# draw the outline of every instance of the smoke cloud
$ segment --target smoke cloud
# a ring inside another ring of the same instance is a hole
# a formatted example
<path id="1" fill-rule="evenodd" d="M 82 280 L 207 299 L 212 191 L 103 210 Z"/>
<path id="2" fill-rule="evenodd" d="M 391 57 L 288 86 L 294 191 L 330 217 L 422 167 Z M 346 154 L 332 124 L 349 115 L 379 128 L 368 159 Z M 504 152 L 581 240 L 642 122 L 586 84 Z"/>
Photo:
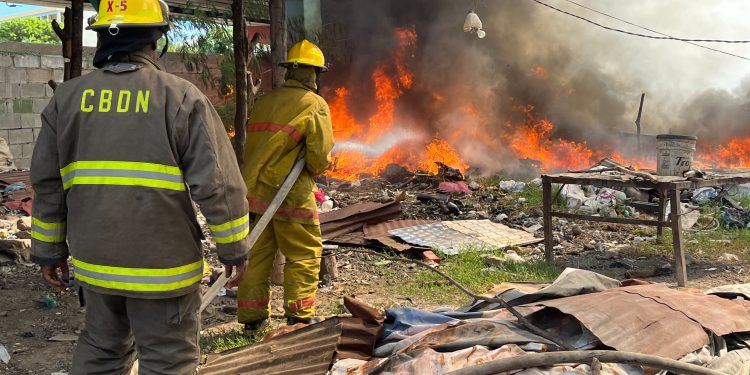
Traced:
<path id="1" fill-rule="evenodd" d="M 324 81 L 328 89 L 344 86 L 350 89 L 353 115 L 365 120 L 374 110 L 371 75 L 376 66 L 391 56 L 398 45 L 393 29 L 413 27 L 418 36 L 416 49 L 406 62 L 414 74 L 414 85 L 398 100 L 397 121 L 410 131 L 449 139 L 469 164 L 485 171 L 516 169 L 525 165 L 507 145 L 517 127 L 533 119 L 548 119 L 555 125 L 550 137 L 586 144 L 591 150 L 617 151 L 627 156 L 633 154 L 632 146 L 624 142 L 619 132 L 632 132 L 641 92 L 647 93 L 642 122 L 644 134 L 667 133 L 697 135 L 701 146 L 710 147 L 726 142 L 731 137 L 750 137 L 750 78 L 750 61 L 719 54 L 680 42 L 652 40 L 607 31 L 526 0 L 459 1 L 455 0 L 322 0 L 323 28 L 321 43 L 334 66 Z M 698 3 L 688 0 L 579 1 L 583 4 L 677 37 L 697 37 L 750 39 L 750 26 L 740 18 L 750 10 L 750 5 L 728 0 Z M 545 0 L 551 4 L 607 25 L 638 32 L 649 33 L 581 8 L 562 0 Z M 473 8 L 483 21 L 486 39 L 461 31 L 465 15 Z M 709 45 L 716 48 L 750 56 L 750 45 Z"/>

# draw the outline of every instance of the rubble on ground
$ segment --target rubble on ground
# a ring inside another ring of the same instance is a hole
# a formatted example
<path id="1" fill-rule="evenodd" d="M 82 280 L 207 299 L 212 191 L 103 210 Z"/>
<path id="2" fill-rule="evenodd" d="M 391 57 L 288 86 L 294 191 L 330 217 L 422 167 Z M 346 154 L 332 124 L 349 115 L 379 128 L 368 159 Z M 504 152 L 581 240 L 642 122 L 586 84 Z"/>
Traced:
<path id="1" fill-rule="evenodd" d="M 702 293 L 694 290 L 673 290 L 664 285 L 638 280 L 618 281 L 590 271 L 567 269 L 552 284 L 540 288 L 509 284 L 495 296 L 504 300 L 531 323 L 556 338 L 554 342 L 533 333 L 507 309 L 492 303 L 474 301 L 460 308 L 430 311 L 406 307 L 388 308 L 382 313 L 351 297 L 345 298 L 344 304 L 351 314 L 333 317 L 318 323 L 296 329 L 286 329 L 261 343 L 210 357 L 200 374 L 243 373 L 262 368 L 272 373 L 313 373 L 358 374 L 402 373 L 443 374 L 493 361 L 502 361 L 515 358 L 523 361 L 525 355 L 561 351 L 560 342 L 579 351 L 610 350 L 649 355 L 716 370 L 736 370 L 746 366 L 750 341 L 750 301 L 736 296 L 746 297 L 747 285 L 732 286 L 739 294 L 727 290 Z M 640 374 L 653 373 L 649 366 L 613 364 L 598 364 L 599 368 L 593 370 L 590 360 L 585 362 L 537 367 L 519 366 L 517 374 L 556 374 L 561 373 Z"/>

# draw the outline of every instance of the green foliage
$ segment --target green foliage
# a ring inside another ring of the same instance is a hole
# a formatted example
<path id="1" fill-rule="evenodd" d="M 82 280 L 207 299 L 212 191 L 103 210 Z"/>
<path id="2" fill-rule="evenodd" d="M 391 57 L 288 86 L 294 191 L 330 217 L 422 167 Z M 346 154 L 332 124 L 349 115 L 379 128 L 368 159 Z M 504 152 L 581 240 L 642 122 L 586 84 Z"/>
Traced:
<path id="1" fill-rule="evenodd" d="M 49 44 L 60 44 L 61 42 L 54 32 L 49 21 L 33 18 L 25 18 L 21 19 L 13 19 L 0 23 L 0 41 L 6 41 L 30 43 Z"/>
<path id="2" fill-rule="evenodd" d="M 253 344 L 261 341 L 266 334 L 278 326 L 272 323 L 267 325 L 262 329 L 258 331 L 248 332 L 247 333 L 241 330 L 227 330 L 208 334 L 200 337 L 200 346 L 202 354 L 216 353 Z"/>
<path id="3" fill-rule="evenodd" d="M 556 278 L 560 271 L 555 265 L 551 265 L 543 261 L 530 261 L 522 263 L 515 263 L 509 262 L 499 266 L 490 267 L 480 255 L 487 254 L 503 257 L 505 252 L 500 249 L 492 249 L 484 251 L 479 251 L 475 249 L 462 252 L 454 256 L 441 255 L 442 261 L 439 267 L 444 272 L 459 283 L 476 293 L 484 293 L 495 285 L 504 282 L 536 281 L 543 282 L 550 282 Z M 431 271 L 421 268 L 391 287 L 393 293 L 411 296 L 428 296 L 436 302 L 443 304 L 459 304 L 467 302 L 470 298 L 462 293 L 442 277 Z"/>

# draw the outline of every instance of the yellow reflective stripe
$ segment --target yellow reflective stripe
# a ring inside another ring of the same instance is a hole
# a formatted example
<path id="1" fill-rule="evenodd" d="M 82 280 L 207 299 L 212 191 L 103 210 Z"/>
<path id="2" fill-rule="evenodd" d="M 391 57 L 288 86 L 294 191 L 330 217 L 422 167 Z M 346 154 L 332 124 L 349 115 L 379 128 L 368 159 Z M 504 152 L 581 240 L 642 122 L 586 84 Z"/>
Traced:
<path id="1" fill-rule="evenodd" d="M 34 217 L 32 217 L 32 225 L 36 225 L 43 229 L 51 230 L 62 229 L 66 227 L 65 222 L 48 223 Z"/>
<path id="2" fill-rule="evenodd" d="M 218 232 L 227 230 L 236 227 L 240 226 L 245 223 L 249 221 L 249 213 L 239 218 L 219 225 L 209 225 L 209 229 L 213 232 Z"/>
<path id="3" fill-rule="evenodd" d="M 249 232 L 249 213 L 239 218 L 219 225 L 209 225 L 209 229 L 211 230 L 215 243 L 225 244 L 239 241 L 245 238 Z"/>
<path id="4" fill-rule="evenodd" d="M 196 270 L 201 269 L 203 262 L 202 260 L 186 265 L 177 267 L 163 269 L 149 268 L 133 268 L 119 267 L 100 265 L 96 265 L 73 258 L 72 261 L 75 267 L 95 272 L 117 275 L 130 276 L 172 276 Z"/>
<path id="5" fill-rule="evenodd" d="M 74 185 L 106 185 L 139 186 L 182 191 L 186 190 L 182 172 L 178 167 L 153 163 L 120 161 L 75 161 L 60 169 L 64 188 L 68 189 Z"/>
<path id="6" fill-rule="evenodd" d="M 87 284 L 104 288 L 128 291 L 149 292 L 160 292 L 171 291 L 191 286 L 201 280 L 202 275 L 198 275 L 182 281 L 165 284 L 151 284 L 131 283 L 115 281 L 101 280 L 77 274 L 75 278 Z"/>
<path id="7" fill-rule="evenodd" d="M 43 242 L 56 243 L 64 242 L 66 237 L 65 234 L 65 229 L 66 225 L 65 222 L 55 222 L 51 223 L 43 221 L 32 216 L 32 229 L 31 234 L 32 238 Z"/>
<path id="8" fill-rule="evenodd" d="M 43 242 L 56 243 L 64 242 L 66 237 L 64 234 L 60 235 L 46 235 L 32 230 L 31 234 L 32 238 Z"/>
<path id="9" fill-rule="evenodd" d="M 140 186 L 173 190 L 180 191 L 186 191 L 185 183 L 181 183 L 143 178 L 123 177 L 107 177 L 85 176 L 76 176 L 64 183 L 64 189 L 68 189 L 73 185 L 111 185 L 134 186 Z"/>
<path id="10" fill-rule="evenodd" d="M 117 290 L 151 292 L 171 291 L 187 287 L 199 282 L 202 277 L 203 260 L 182 266 L 163 269 L 115 267 L 91 264 L 74 258 L 73 262 L 75 269 L 75 277 L 82 282 L 90 285 Z"/>
<path id="11" fill-rule="evenodd" d="M 177 167 L 164 165 L 160 164 L 141 162 L 109 161 L 77 161 L 69 164 L 60 170 L 62 177 L 74 170 L 81 169 L 115 169 L 139 171 L 163 173 L 181 176 L 182 174 L 181 170 Z"/>
<path id="12" fill-rule="evenodd" d="M 249 232 L 249 228 L 245 228 L 245 229 L 238 233 L 229 236 L 223 237 L 214 237 L 214 241 L 218 244 L 225 244 L 239 241 L 243 239 L 247 236 Z"/>

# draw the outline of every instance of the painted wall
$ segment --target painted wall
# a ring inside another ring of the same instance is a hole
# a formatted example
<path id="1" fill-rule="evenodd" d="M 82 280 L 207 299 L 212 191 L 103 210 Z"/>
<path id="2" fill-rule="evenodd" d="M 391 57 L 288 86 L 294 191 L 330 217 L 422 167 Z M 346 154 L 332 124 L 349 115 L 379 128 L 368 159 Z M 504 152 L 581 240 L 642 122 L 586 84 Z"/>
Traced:
<path id="1" fill-rule="evenodd" d="M 64 72 L 64 60 L 61 55 L 59 46 L 18 43 L 0 43 L 0 137 L 8 141 L 17 167 L 23 169 L 29 168 L 34 147 L 41 125 L 41 113 L 52 97 L 53 91 L 47 83 L 50 79 L 61 83 Z M 214 102 L 220 100 L 217 91 L 202 84 L 199 72 L 192 72 L 186 68 L 178 54 L 168 53 L 162 61 L 167 71 L 193 82 Z M 91 65 L 94 49 L 85 47 L 83 62 L 83 74 L 90 73 L 94 67 Z M 214 75 L 218 74 L 218 57 L 209 56 L 209 67 Z"/>

